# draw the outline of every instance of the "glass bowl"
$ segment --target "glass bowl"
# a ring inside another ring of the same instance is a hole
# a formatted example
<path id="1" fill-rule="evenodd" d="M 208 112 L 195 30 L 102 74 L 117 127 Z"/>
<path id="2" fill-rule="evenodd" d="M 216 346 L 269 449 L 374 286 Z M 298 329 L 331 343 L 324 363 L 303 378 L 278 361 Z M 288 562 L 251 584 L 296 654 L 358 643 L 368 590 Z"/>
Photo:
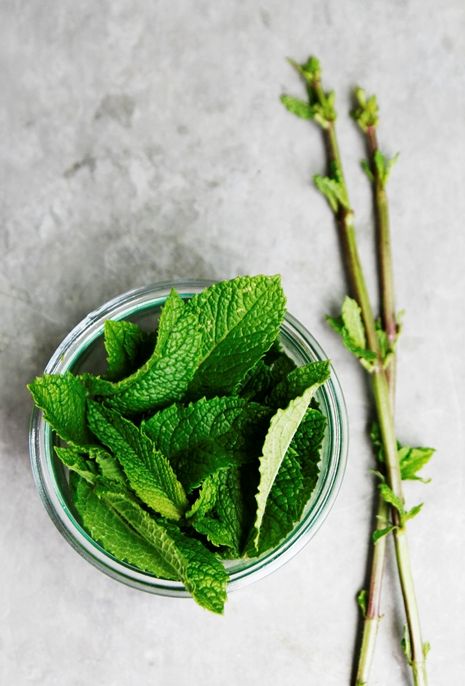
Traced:
<path id="1" fill-rule="evenodd" d="M 320 527 L 334 502 L 342 480 L 346 462 L 348 433 L 346 408 L 338 379 L 333 369 L 330 378 L 317 392 L 316 399 L 327 419 L 327 426 L 322 446 L 319 479 L 300 521 L 278 546 L 257 558 L 226 562 L 229 577 L 228 590 L 234 590 L 261 578 L 280 567 L 304 547 Z M 49 515 L 66 540 L 87 560 L 109 576 L 132 587 L 157 594 L 180 597 L 189 597 L 182 583 L 156 578 L 116 559 L 91 538 L 78 521 L 69 492 L 67 471 L 54 453 L 52 431 L 39 409 L 35 408 L 32 415 L 29 442 L 31 463 L 36 486 Z M 108 302 L 81 321 L 68 335 L 56 350 L 46 367 L 45 373 L 58 374 L 71 370 L 75 372 L 90 371 L 97 373 L 104 370 L 105 358 L 102 335 L 105 319 L 128 319 L 152 330 L 171 288 L 175 288 L 183 298 L 191 297 L 213 283 L 203 279 L 159 283 L 130 291 Z M 303 326 L 287 312 L 281 330 L 281 342 L 287 354 L 299 365 L 327 358 L 319 344 Z"/>

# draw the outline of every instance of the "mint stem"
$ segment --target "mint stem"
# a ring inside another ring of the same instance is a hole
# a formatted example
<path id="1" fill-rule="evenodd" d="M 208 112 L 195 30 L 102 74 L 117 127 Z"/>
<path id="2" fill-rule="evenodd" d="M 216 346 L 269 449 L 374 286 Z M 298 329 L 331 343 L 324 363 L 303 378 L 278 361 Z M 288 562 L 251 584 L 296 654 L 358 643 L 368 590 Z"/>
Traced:
<path id="1" fill-rule="evenodd" d="M 368 682 L 369 674 L 373 660 L 378 629 L 382 617 L 381 610 L 381 597 L 386 555 L 387 536 L 383 536 L 374 544 L 369 573 L 369 580 L 366 610 L 363 620 L 362 636 L 358 655 L 356 679 L 356 686 L 365 686 Z M 378 495 L 376 515 L 376 528 L 382 530 L 389 518 L 389 508 L 382 496 Z"/>
<path id="2" fill-rule="evenodd" d="M 394 414 L 396 377 L 396 355 L 394 347 L 397 331 L 395 314 L 394 282 L 393 275 L 388 202 L 386 191 L 375 162 L 375 154 L 379 150 L 377 138 L 377 123 L 373 122 L 364 129 L 370 166 L 372 178 L 373 202 L 376 226 L 376 237 L 378 260 L 380 301 L 383 326 L 393 350 L 391 361 L 386 373 L 389 389 L 392 413 Z M 358 657 L 356 685 L 367 684 L 373 660 L 378 627 L 382 617 L 381 610 L 381 599 L 387 540 L 384 536 L 374 546 L 369 573 L 367 608 L 363 622 L 362 638 Z M 378 494 L 376 517 L 376 528 L 381 529 L 386 526 L 389 516 L 389 508 L 382 495 Z"/>
<path id="3" fill-rule="evenodd" d="M 390 227 L 388 201 L 385 186 L 374 160 L 376 154 L 379 150 L 377 138 L 377 126 L 373 124 L 366 128 L 366 139 L 370 165 L 373 176 L 373 199 L 377 237 L 378 268 L 379 274 L 379 285 L 383 326 L 391 346 L 394 347 L 398 331 L 395 312 L 394 281 L 393 276 Z M 390 385 L 391 401 L 394 409 L 396 365 L 396 359 L 394 354 L 392 360 L 386 372 Z"/>
<path id="4" fill-rule="evenodd" d="M 348 190 L 345 182 L 335 126 L 336 114 L 333 106 L 334 97 L 323 90 L 320 77 L 321 73 L 319 61 L 312 57 L 305 65 L 297 68 L 307 85 L 311 107 L 318 116 L 320 125 L 324 133 L 328 157 L 330 177 L 337 180 L 339 185 L 339 194 L 334 212 L 339 228 L 348 275 L 353 294 L 360 307 L 369 348 L 377 355 L 377 362 L 370 372 L 377 416 L 380 428 L 385 460 L 387 481 L 395 496 L 404 502 L 393 415 L 393 385 L 389 383 L 384 368 L 373 315 L 359 256 L 353 220 L 353 211 L 348 200 Z M 427 679 L 421 630 L 409 555 L 405 522 L 402 526 L 397 512 L 392 509 L 391 518 L 395 527 L 393 531 L 398 572 L 405 610 L 410 647 L 409 661 L 415 686 L 427 686 Z M 372 581 L 377 585 L 372 593 L 372 604 L 377 611 L 369 621 L 370 631 L 362 641 L 363 659 L 371 660 L 379 617 L 379 603 L 384 555 L 380 553 L 376 558 L 376 576 Z M 381 250 L 384 265 L 390 266 L 390 239 Z M 387 299 L 392 298 L 392 271 L 387 269 L 389 291 L 386 295 Z M 357 680 L 357 686 L 365 685 L 364 673 L 361 680 Z M 389 306 L 389 312 L 393 307 L 393 301 Z"/>

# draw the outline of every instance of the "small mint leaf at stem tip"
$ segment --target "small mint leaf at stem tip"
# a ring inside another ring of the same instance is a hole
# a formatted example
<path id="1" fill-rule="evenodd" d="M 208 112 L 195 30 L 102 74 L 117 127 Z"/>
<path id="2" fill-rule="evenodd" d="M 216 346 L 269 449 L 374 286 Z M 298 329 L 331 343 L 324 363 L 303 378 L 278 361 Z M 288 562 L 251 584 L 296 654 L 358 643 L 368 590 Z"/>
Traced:
<path id="1" fill-rule="evenodd" d="M 287 58 L 287 60 L 292 67 L 302 76 L 308 85 L 312 86 L 316 82 L 320 81 L 321 77 L 321 66 L 319 61 L 316 57 L 310 56 L 304 64 L 300 64 L 292 58 Z"/>
<path id="2" fill-rule="evenodd" d="M 377 127 L 379 119 L 379 109 L 376 96 L 374 95 L 367 97 L 365 90 L 359 87 L 354 90 L 354 96 L 357 106 L 352 110 L 351 114 L 353 118 L 359 126 L 362 131 L 366 133 L 368 129 Z"/>
<path id="3" fill-rule="evenodd" d="M 312 107 L 309 103 L 294 97 L 285 94 L 280 97 L 281 102 L 287 110 L 301 119 L 310 120 L 313 118 L 314 114 Z"/>

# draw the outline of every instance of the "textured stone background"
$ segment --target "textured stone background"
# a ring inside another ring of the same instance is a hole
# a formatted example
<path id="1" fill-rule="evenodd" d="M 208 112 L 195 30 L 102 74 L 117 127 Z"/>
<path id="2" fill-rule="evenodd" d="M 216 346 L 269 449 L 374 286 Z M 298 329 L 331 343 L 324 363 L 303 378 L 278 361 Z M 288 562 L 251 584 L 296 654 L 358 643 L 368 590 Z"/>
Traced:
<path id="1" fill-rule="evenodd" d="M 431 641 L 431 685 L 461 686 L 465 670 L 463 386 L 465 214 L 465 93 L 464 89 L 465 9 L 462 0 L 393 0 L 389 2 L 305 0 L 248 2 L 99 0 L 45 0 L 38 2 L 3 0 L 0 7 L 1 176 L 0 291 L 1 404 L 0 593 L 0 683 L 15 686 L 162 684 L 168 686 L 258 684 L 339 686 L 348 683 L 357 621 L 354 595 L 364 577 L 373 483 L 368 471 L 372 459 L 365 435 L 368 401 L 361 373 L 324 324 L 323 314 L 336 308 L 345 291 L 334 228 L 325 203 L 309 185 L 310 175 L 323 169 L 320 132 L 286 114 L 276 99 L 283 89 L 300 93 L 300 85 L 283 58 L 289 54 L 303 60 L 311 50 L 323 59 L 327 83 L 336 88 L 341 115 L 349 108 L 349 88 L 359 82 L 379 94 L 383 115 L 381 135 L 387 153 L 402 152 L 390 186 L 399 305 L 408 311 L 400 350 L 398 424 L 401 438 L 438 447 L 437 457 L 428 469 L 433 485 L 408 485 L 408 502 L 426 501 L 424 512 L 411 526 L 411 544 L 425 637 Z M 190 602 L 153 597 L 125 588 L 96 571 L 66 544 L 52 525 L 35 491 L 28 462 L 27 429 L 31 404 L 23 385 L 41 370 L 60 340 L 89 310 L 129 288 L 172 277 L 219 277 L 260 272 L 282 273 L 290 309 L 314 332 L 335 364 L 346 393 L 351 421 L 351 457 L 341 494 L 323 529 L 303 552 L 278 573 L 230 597 L 224 619 L 208 615 Z M 396 579 L 390 565 L 386 583 L 388 594 L 373 674 L 373 686 L 409 683 L 396 638 L 402 621 Z M 358 165 L 363 146 L 354 125 L 342 115 L 340 130 L 364 259 L 372 259 L 369 191 Z"/>

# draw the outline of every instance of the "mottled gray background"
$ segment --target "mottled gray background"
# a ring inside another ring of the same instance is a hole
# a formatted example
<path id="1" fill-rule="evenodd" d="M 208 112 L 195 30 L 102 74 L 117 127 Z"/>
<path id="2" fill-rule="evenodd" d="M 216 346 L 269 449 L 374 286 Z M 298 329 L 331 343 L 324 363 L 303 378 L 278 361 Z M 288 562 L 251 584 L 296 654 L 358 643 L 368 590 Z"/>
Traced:
<path id="1" fill-rule="evenodd" d="M 465 668 L 463 397 L 464 393 L 465 109 L 463 58 L 465 51 L 465 7 L 462 0 L 356 0 L 224 1 L 46 0 L 33 2 L 5 0 L 0 4 L 1 191 L 0 308 L 1 384 L 0 613 L 0 678 L 1 684 L 55 686 L 154 684 L 175 685 L 259 684 L 338 686 L 348 683 L 357 621 L 354 596 L 364 577 L 373 483 L 368 471 L 372 459 L 365 434 L 369 403 L 361 373 L 324 324 L 323 315 L 337 306 L 345 291 L 334 228 L 325 203 L 310 186 L 310 175 L 324 168 L 320 132 L 286 114 L 276 99 L 284 89 L 300 93 L 301 87 L 284 59 L 289 54 L 303 60 L 312 51 L 323 60 L 327 83 L 336 88 L 341 116 L 340 135 L 357 216 L 362 257 L 371 265 L 372 243 L 369 189 L 357 164 L 363 153 L 360 137 L 346 115 L 351 86 L 360 83 L 378 93 L 382 109 L 381 139 L 387 153 L 402 152 L 390 186 L 398 301 L 408 311 L 399 362 L 398 432 L 403 440 L 437 446 L 438 453 L 428 470 L 432 485 L 407 485 L 408 503 L 425 500 L 424 513 L 411 524 L 411 546 L 425 638 L 431 640 L 430 675 L 434 686 L 462 686 Z M 60 340 L 88 311 L 127 289 L 170 277 L 222 277 L 256 272 L 282 273 L 290 309 L 312 330 L 334 362 L 347 396 L 351 425 L 350 459 L 341 494 L 326 524 L 309 546 L 282 570 L 229 598 L 225 618 L 209 615 L 189 601 L 152 597 L 126 588 L 99 573 L 73 551 L 54 528 L 36 493 L 28 463 L 27 428 L 31 404 L 23 385 L 42 369 Z M 402 621 L 397 583 L 391 564 L 387 574 L 385 610 L 371 685 L 408 684 L 397 638 Z"/>

